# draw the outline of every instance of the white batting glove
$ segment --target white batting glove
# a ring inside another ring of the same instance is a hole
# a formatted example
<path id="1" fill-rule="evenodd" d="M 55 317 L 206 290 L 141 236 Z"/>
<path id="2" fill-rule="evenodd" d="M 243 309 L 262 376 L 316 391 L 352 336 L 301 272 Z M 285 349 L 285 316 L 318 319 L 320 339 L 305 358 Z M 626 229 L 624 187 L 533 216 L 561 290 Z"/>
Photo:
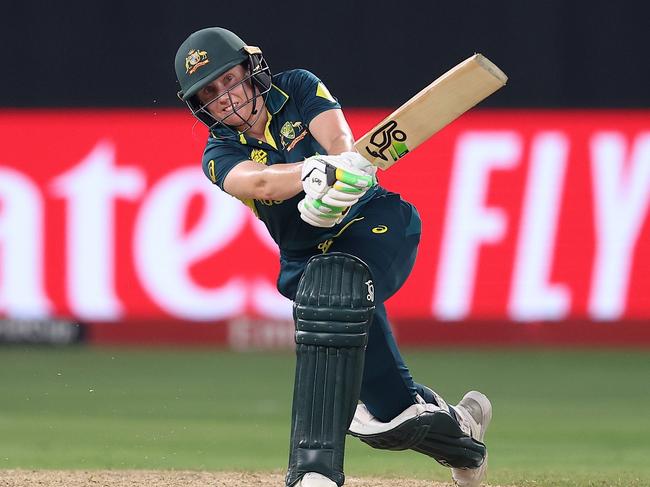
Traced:
<path id="1" fill-rule="evenodd" d="M 313 156 L 306 159 L 303 163 L 301 177 L 303 188 L 306 194 L 315 200 L 323 196 L 327 191 L 336 181 L 336 167 L 328 163 L 327 156 Z"/>
<path id="2" fill-rule="evenodd" d="M 345 160 L 350 167 L 361 171 L 367 175 L 375 177 L 377 171 L 377 167 L 373 165 L 366 159 L 362 155 L 357 152 L 349 151 L 351 152 L 344 152 L 338 156 Z"/>
<path id="3" fill-rule="evenodd" d="M 345 152 L 337 156 L 332 156 L 332 164 L 350 173 L 369 176 L 372 184 L 370 186 L 360 187 L 356 185 L 349 184 L 338 179 L 328 191 L 320 198 L 323 202 L 329 205 L 336 206 L 350 207 L 358 201 L 372 185 L 376 184 L 376 175 L 377 168 L 371 164 L 357 152 Z"/>
<path id="4" fill-rule="evenodd" d="M 339 181 L 335 181 L 334 185 L 319 199 L 324 203 L 331 206 L 347 208 L 355 204 L 365 193 L 368 189 L 361 189 Z"/>
<path id="5" fill-rule="evenodd" d="M 370 188 L 376 184 L 376 179 L 374 173 L 376 169 L 357 153 L 350 152 L 334 156 L 312 156 L 304 161 L 301 175 L 304 192 L 315 200 L 322 198 L 331 188 L 335 190 L 329 204 L 336 206 L 344 202 L 352 202 L 344 206 L 351 206 L 354 202 L 354 197 L 359 198 Z"/>
<path id="6" fill-rule="evenodd" d="M 347 208 L 328 205 L 320 200 L 315 200 L 308 195 L 298 203 L 298 208 L 300 213 L 301 219 L 312 226 L 328 228 L 340 223 L 343 219 Z"/>

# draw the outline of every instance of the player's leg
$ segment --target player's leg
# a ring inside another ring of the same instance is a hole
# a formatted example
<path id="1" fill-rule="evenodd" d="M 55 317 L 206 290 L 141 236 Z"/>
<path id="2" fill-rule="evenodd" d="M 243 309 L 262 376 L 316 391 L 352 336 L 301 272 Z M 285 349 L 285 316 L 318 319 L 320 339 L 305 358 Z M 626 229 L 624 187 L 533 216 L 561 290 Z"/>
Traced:
<path id="1" fill-rule="evenodd" d="M 427 394 L 428 399 L 433 399 L 428 390 L 414 383 L 410 373 L 400 354 L 382 303 L 396 292 L 406 280 L 414 264 L 420 237 L 420 219 L 415 209 L 396 194 L 389 194 L 373 200 L 363 207 L 357 220 L 333 240 L 330 249 L 358 256 L 368 264 L 375 279 L 376 310 L 369 336 L 361 395 L 361 399 L 374 416 L 384 421 L 389 421 L 417 401 L 417 395 Z"/>
<path id="2" fill-rule="evenodd" d="M 458 408 L 450 408 L 441 397 L 430 389 L 414 382 L 400 354 L 391 331 L 382 302 L 399 289 L 407 278 L 413 265 L 419 241 L 419 218 L 411 206 L 393 196 L 374 200 L 364 207 L 359 215 L 364 217 L 335 239 L 331 248 L 358 256 L 367 263 L 375 279 L 377 308 L 369 336 L 361 395 L 362 403 L 350 429 L 351 433 L 376 448 L 397 449 L 412 449 L 431 456 L 446 466 L 475 469 L 484 464 L 485 448 L 480 438 L 467 426 L 471 420 L 460 403 Z"/>
<path id="3" fill-rule="evenodd" d="M 364 371 L 361 394 L 361 400 L 376 419 L 387 422 L 394 418 L 411 405 L 422 402 L 447 407 L 442 397 L 428 387 L 413 381 L 411 374 L 402 357 L 392 332 L 383 303 L 377 303 L 373 319 L 373 323 L 370 329 Z M 455 412 L 451 408 L 450 412 L 455 418 Z"/>
<path id="4" fill-rule="evenodd" d="M 404 417 L 404 412 L 413 410 L 412 406 L 416 404 L 426 404 L 421 410 L 425 412 L 429 408 L 443 414 L 442 422 L 437 418 L 428 426 L 435 430 L 438 424 L 453 423 L 453 432 L 459 435 L 458 428 L 463 431 L 461 436 L 471 436 L 481 443 L 491 415 L 490 403 L 485 397 L 479 402 L 475 403 L 475 397 L 482 394 L 474 392 L 470 393 L 456 406 L 449 407 L 442 397 L 426 386 L 413 382 L 409 371 L 402 359 L 390 329 L 383 304 L 379 304 L 376 309 L 369 335 L 363 381 L 360 399 L 363 403 L 359 410 L 362 417 L 371 418 L 376 425 L 389 423 L 398 416 Z M 464 467 L 468 464 L 464 458 L 456 459 L 455 456 L 463 456 L 462 452 L 446 453 L 447 445 L 421 452 L 440 459 L 446 465 L 453 466 L 460 465 Z M 406 449 L 403 439 L 392 445 L 391 449 Z M 380 442 L 366 441 L 372 446 L 381 448 L 385 437 Z M 453 475 L 460 477 L 474 475 L 469 471 L 463 471 Z M 352 434 L 358 426 L 360 419 L 351 426 Z M 476 462 L 470 461 L 469 466 Z M 424 450 L 431 447 L 424 446 Z"/>
<path id="5" fill-rule="evenodd" d="M 487 465 L 487 453 L 482 440 L 491 417 L 491 405 L 485 396 L 474 391 L 466 395 L 458 405 L 450 407 L 441 397 L 428 387 L 413 382 L 409 373 L 400 356 L 393 338 L 387 323 L 382 305 L 378 305 L 370 331 L 361 395 L 361 399 L 349 432 L 374 448 L 396 450 L 411 449 L 430 456 L 446 466 L 452 467 L 452 475 L 460 487 L 473 487 L 478 485 L 484 476 Z"/>
<path id="6" fill-rule="evenodd" d="M 420 239 L 421 221 L 415 208 L 396 194 L 390 193 L 374 198 L 363 206 L 354 220 L 331 239 L 330 252 L 346 252 L 359 257 L 366 256 L 368 260 L 367 264 L 371 269 L 375 278 L 375 288 L 376 302 L 384 302 L 402 286 L 408 277 L 414 264 Z M 379 274 L 384 279 L 378 280 Z"/>
<path id="7" fill-rule="evenodd" d="M 383 422 L 376 419 L 363 404 L 359 405 L 349 430 L 351 434 L 374 448 L 392 450 L 402 450 L 411 449 L 429 456 L 446 466 L 454 468 L 452 473 L 455 479 L 467 482 L 458 485 L 473 486 L 478 485 L 484 474 L 487 451 L 482 440 L 491 417 L 491 406 L 486 397 L 473 390 L 463 398 L 460 403 L 452 408 L 422 402 L 409 407 L 389 422 Z M 455 414 L 450 414 L 450 409 L 454 410 Z"/>
<path id="8" fill-rule="evenodd" d="M 386 315 L 386 311 L 383 303 L 378 303 L 373 317 L 373 324 L 370 328 L 360 399 L 377 419 L 384 421 L 389 421 L 411 405 L 416 403 L 417 390 L 407 366 L 402 358 L 393 336 Z"/>
<path id="9" fill-rule="evenodd" d="M 344 481 L 343 464 L 346 431 L 354 415 L 359 396 L 368 331 L 374 309 L 373 281 L 368 267 L 358 258 L 339 253 L 314 256 L 307 264 L 299 283 L 294 306 L 294 315 L 296 326 L 296 370 L 293 402 L 289 466 L 286 478 L 286 486 L 314 487 L 342 485 Z"/>

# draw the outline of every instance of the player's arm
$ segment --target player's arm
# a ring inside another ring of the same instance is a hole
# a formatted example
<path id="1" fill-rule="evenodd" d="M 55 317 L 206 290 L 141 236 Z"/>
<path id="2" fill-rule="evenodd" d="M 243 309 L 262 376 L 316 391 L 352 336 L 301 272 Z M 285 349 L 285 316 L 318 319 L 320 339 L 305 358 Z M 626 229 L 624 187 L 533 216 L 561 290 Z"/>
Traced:
<path id="1" fill-rule="evenodd" d="M 250 160 L 246 160 L 239 163 L 228 173 L 224 181 L 224 188 L 226 192 L 235 197 L 241 199 L 276 200 L 283 201 L 289 199 L 302 191 L 301 171 L 302 163 L 291 163 L 266 166 Z"/>
<path id="2" fill-rule="evenodd" d="M 309 131 L 316 140 L 326 151 L 328 155 L 337 155 L 345 152 L 354 151 L 354 139 L 350 128 L 341 109 L 332 109 L 322 112 L 313 118 L 309 125 Z"/>
<path id="3" fill-rule="evenodd" d="M 309 124 L 309 129 L 312 135 L 327 152 L 328 156 L 314 156 L 305 161 L 302 168 L 302 182 L 306 196 L 297 204 L 302 220 L 313 226 L 320 227 L 332 227 L 342 221 L 347 209 L 355 204 L 376 182 L 375 176 L 376 168 L 354 150 L 354 140 L 350 129 L 340 109 L 330 109 L 315 116 Z"/>
<path id="4" fill-rule="evenodd" d="M 224 181 L 224 189 L 231 195 L 241 199 L 287 200 L 303 190 L 301 174 L 302 162 L 265 166 L 253 161 L 242 161 L 229 172 Z M 325 150 L 327 154 L 334 155 L 353 150 L 354 140 L 350 129 L 340 109 L 333 109 L 322 112 L 309 123 L 309 129 L 312 135 Z"/>

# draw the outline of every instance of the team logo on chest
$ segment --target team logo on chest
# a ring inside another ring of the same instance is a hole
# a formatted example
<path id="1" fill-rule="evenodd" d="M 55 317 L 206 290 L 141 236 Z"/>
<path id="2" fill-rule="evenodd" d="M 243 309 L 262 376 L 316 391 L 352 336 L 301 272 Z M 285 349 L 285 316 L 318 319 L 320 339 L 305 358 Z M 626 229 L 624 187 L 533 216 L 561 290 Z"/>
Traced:
<path id="1" fill-rule="evenodd" d="M 280 130 L 280 132 L 282 149 L 285 149 L 290 152 L 295 146 L 299 142 L 306 136 L 308 132 L 300 121 L 294 122 L 286 121 Z"/>
<path id="2" fill-rule="evenodd" d="M 251 160 L 263 164 L 267 164 L 268 160 L 268 155 L 266 151 L 262 149 L 253 149 L 251 152 Z"/>
<path id="3" fill-rule="evenodd" d="M 293 122 L 287 121 L 281 128 L 280 132 L 283 138 L 290 139 L 294 139 L 296 134 L 295 133 L 294 127 L 299 129 L 302 125 L 301 122 Z"/>

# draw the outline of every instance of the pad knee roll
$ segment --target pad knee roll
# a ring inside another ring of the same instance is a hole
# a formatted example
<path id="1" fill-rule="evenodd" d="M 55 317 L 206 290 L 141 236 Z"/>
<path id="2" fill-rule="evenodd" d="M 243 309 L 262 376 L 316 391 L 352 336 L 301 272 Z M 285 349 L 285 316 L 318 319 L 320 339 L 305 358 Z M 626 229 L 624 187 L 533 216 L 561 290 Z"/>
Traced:
<path id="1" fill-rule="evenodd" d="M 340 485 L 344 483 L 343 464 L 345 435 L 354 413 L 359 396 L 367 338 L 374 308 L 374 287 L 369 269 L 360 259 L 346 254 L 334 253 L 313 257 L 308 263 L 299 284 L 294 307 L 296 354 L 296 373 L 294 387 L 290 456 L 286 485 L 293 486 L 306 472 L 319 472 Z"/>
<path id="2" fill-rule="evenodd" d="M 308 263 L 299 284 L 294 307 L 294 316 L 296 327 L 295 343 L 300 344 L 334 347 L 365 347 L 367 340 L 367 333 L 374 308 L 374 285 L 367 265 L 358 258 L 341 252 L 314 256 Z"/>

